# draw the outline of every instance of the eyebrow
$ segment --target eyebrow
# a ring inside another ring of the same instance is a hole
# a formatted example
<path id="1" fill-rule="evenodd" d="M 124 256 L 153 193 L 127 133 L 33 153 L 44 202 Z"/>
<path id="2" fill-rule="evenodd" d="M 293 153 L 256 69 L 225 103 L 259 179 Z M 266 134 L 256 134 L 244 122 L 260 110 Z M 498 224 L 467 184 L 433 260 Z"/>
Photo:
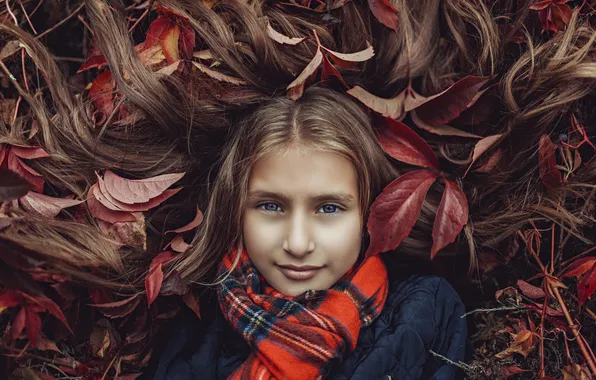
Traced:
<path id="1" fill-rule="evenodd" d="M 333 201 L 349 203 L 355 201 L 355 199 L 352 195 L 342 192 L 336 192 L 332 193 L 322 194 L 309 198 L 314 202 Z M 265 198 L 269 198 L 278 200 L 282 201 L 286 203 L 291 203 L 290 198 L 284 195 L 273 192 L 262 190 L 255 190 L 250 192 L 249 193 L 249 197 Z"/>

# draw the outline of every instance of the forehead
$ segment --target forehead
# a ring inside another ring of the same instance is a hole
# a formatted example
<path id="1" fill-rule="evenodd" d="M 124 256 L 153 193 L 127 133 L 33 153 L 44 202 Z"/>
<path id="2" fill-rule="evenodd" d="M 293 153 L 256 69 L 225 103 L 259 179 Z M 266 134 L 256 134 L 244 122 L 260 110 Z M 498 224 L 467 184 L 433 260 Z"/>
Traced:
<path id="1" fill-rule="evenodd" d="M 357 175 L 354 165 L 345 157 L 336 153 L 320 151 L 313 148 L 297 147 L 291 147 L 287 151 L 270 153 L 262 157 L 254 164 L 249 181 L 249 192 L 260 191 L 275 192 L 292 197 L 311 197 L 326 193 L 345 193 L 357 199 L 358 193 L 358 182 Z"/>

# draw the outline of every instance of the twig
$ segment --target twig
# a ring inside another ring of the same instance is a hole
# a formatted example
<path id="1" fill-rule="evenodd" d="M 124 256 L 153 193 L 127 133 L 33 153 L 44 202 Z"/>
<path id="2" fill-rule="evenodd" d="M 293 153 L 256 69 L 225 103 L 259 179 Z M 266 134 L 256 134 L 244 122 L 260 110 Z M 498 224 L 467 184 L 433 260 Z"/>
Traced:
<path id="1" fill-rule="evenodd" d="M 117 357 L 115 354 L 113 358 L 107 367 L 101 379 L 101 380 L 105 380 L 106 377 L 113 364 Z"/>
<path id="2" fill-rule="evenodd" d="M 20 3 L 19 3 L 22 10 L 31 28 L 36 35 L 37 35 L 37 32 L 32 23 L 29 17 L 29 16 L 26 11 L 22 2 Z"/>
<path id="3" fill-rule="evenodd" d="M 129 29 L 128 31 L 129 33 L 133 31 L 138 24 L 143 20 L 148 13 L 149 12 L 149 8 L 147 8 L 143 13 Z"/>
<path id="4" fill-rule="evenodd" d="M 472 371 L 476 370 L 476 367 L 462 362 L 455 362 L 444 356 L 433 351 L 434 350 L 429 350 L 430 353 L 448 363 L 456 366 L 467 371 Z"/>
<path id="5" fill-rule="evenodd" d="M 25 65 L 25 49 L 21 49 L 21 56 L 22 68 L 23 80 L 26 88 L 28 92 L 30 91 L 28 83 L 28 79 L 26 74 Z"/>
<path id="6" fill-rule="evenodd" d="M 15 108 L 11 125 L 15 126 L 14 125 L 16 121 L 20 104 L 21 100 L 22 100 L 22 96 L 19 95 L 19 96 L 16 103 Z"/>
<path id="7" fill-rule="evenodd" d="M 62 20 L 53 26 L 49 29 L 40 34 L 34 38 L 39 39 L 43 37 L 51 32 L 63 24 L 77 14 L 85 5 L 84 1 L 78 8 Z"/>
<path id="8" fill-rule="evenodd" d="M 485 312 L 506 311 L 518 311 L 516 310 L 523 311 L 528 310 L 527 308 L 520 306 L 503 306 L 505 307 L 501 307 L 485 309 L 482 308 L 473 310 L 462 315 L 460 318 L 463 318 L 474 313 L 481 312 Z"/>
<path id="9" fill-rule="evenodd" d="M 69 57 L 55 56 L 54 58 L 57 60 L 61 61 L 80 62 L 80 63 L 85 62 L 85 59 L 76 57 Z"/>
<path id="10" fill-rule="evenodd" d="M 93 37 L 94 33 L 93 30 L 91 28 L 81 15 L 77 15 L 78 20 L 82 23 L 91 34 Z"/>
<path id="11" fill-rule="evenodd" d="M 9 70 L 1 60 L 0 61 L 0 68 L 2 68 L 2 69 L 11 80 L 13 84 L 17 89 L 19 92 L 20 93 L 25 93 L 18 83 L 17 79 L 16 78 Z"/>
<path id="12" fill-rule="evenodd" d="M 30 17 L 32 17 L 37 11 L 40 7 L 44 0 L 40 0 L 39 2 L 32 12 L 31 11 Z"/>
<path id="13" fill-rule="evenodd" d="M 18 21 L 16 17 L 12 11 L 11 10 L 9 6 L 9 0 L 6 0 L 5 4 L 8 12 L 11 16 L 13 19 L 16 26 L 18 26 Z"/>
<path id="14" fill-rule="evenodd" d="M 591 370 L 593 375 L 596 375 L 596 364 L 587 350 L 584 342 L 583 337 L 579 332 L 571 317 L 567 308 L 559 292 L 557 287 L 553 286 L 548 282 L 548 285 L 555 296 L 567 320 L 569 327 L 572 331 L 576 339 L 578 345 L 583 354 L 586 361 Z"/>

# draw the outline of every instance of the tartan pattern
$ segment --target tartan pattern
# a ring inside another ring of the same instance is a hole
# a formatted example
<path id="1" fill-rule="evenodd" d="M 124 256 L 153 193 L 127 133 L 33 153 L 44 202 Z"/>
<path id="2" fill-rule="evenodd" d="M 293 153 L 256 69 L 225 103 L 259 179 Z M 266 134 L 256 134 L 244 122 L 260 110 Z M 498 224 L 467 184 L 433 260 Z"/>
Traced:
<path id="1" fill-rule="evenodd" d="M 387 299 L 388 283 L 386 268 L 378 256 L 368 257 L 356 270 L 352 270 L 330 289 L 316 291 L 310 290 L 296 297 L 286 296 L 269 286 L 243 250 L 238 265 L 218 288 L 219 304 L 227 321 L 241 334 L 253 351 L 247 359 L 227 380 L 284 379 L 304 380 L 321 379 L 327 374 L 333 361 L 355 349 L 360 329 L 371 324 L 379 315 Z M 234 250 L 224 259 L 220 274 L 225 275 L 233 265 L 238 251 Z"/>

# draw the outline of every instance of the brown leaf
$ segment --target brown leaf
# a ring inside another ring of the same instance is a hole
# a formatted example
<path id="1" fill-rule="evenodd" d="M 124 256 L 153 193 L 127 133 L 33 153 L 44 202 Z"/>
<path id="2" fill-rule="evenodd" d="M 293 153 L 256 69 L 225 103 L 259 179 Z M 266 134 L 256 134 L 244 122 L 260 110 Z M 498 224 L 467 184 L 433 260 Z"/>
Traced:
<path id="1" fill-rule="evenodd" d="M 371 207 L 367 227 L 371 240 L 370 245 L 366 253 L 366 257 L 395 249 L 409 234 L 419 215 L 427 193 L 431 185 L 435 182 L 437 175 L 427 170 L 417 170 L 405 174 L 390 183 L 376 199 Z"/>
<path id="2" fill-rule="evenodd" d="M 495 355 L 497 358 L 502 359 L 512 355 L 514 353 L 519 353 L 526 358 L 530 352 L 534 350 L 537 339 L 535 339 L 532 332 L 528 330 L 523 330 L 516 334 L 511 334 L 514 340 L 509 347 L 505 350 Z"/>
<path id="3" fill-rule="evenodd" d="M 4 45 L 0 51 L 0 60 L 4 60 L 6 58 L 11 56 L 21 49 L 20 42 L 19 40 L 12 40 L 10 41 L 9 41 Z"/>
<path id="4" fill-rule="evenodd" d="M 450 243 L 454 242 L 457 236 L 461 231 L 463 227 L 467 222 L 468 218 L 468 204 L 466 196 L 460 188 L 454 183 L 445 178 L 445 187 L 442 199 L 437 210 L 432 232 L 433 242 L 431 250 L 431 259 L 435 257 L 436 253 Z"/>
<path id="5" fill-rule="evenodd" d="M 348 93 L 356 98 L 371 109 L 385 116 L 398 120 L 403 120 L 405 113 L 414 109 L 419 105 L 424 103 L 427 99 L 414 91 L 409 84 L 409 86 L 396 96 L 389 99 L 377 97 L 358 86 L 356 86 L 348 91 Z"/>
<path id="6" fill-rule="evenodd" d="M 555 149 L 554 145 L 548 135 L 542 135 L 539 144 L 539 171 L 542 182 L 547 189 L 550 190 L 555 188 L 562 184 L 563 180 L 561 174 L 557 168 L 556 164 Z"/>
<path id="7" fill-rule="evenodd" d="M 157 45 L 147 48 L 142 47 L 138 54 L 140 60 L 145 66 L 150 67 L 158 65 L 162 63 L 166 58 L 163 51 L 161 45 Z"/>
<path id="8" fill-rule="evenodd" d="M 397 32 L 398 22 L 398 10 L 393 6 L 389 0 L 367 0 L 372 13 L 378 21 L 387 27 Z"/>
<path id="9" fill-rule="evenodd" d="M 353 67 L 355 63 L 362 62 L 366 61 L 372 58 L 375 54 L 372 45 L 369 45 L 366 49 L 353 53 L 343 53 L 337 52 L 321 46 L 321 49 L 329 54 L 335 63 L 340 67 L 349 69 Z"/>
<path id="10" fill-rule="evenodd" d="M 54 352 L 62 353 L 58 348 L 54 342 L 48 339 L 47 338 L 44 334 L 40 334 L 36 343 L 35 348 L 36 349 L 44 351 L 56 351 Z"/>
<path id="11" fill-rule="evenodd" d="M 62 209 L 71 207 L 81 203 L 84 201 L 68 198 L 56 198 L 34 192 L 30 192 L 19 200 L 24 209 L 30 212 L 33 212 L 48 218 L 53 218 L 57 216 Z"/>
<path id="12" fill-rule="evenodd" d="M 544 298 L 546 294 L 545 293 L 541 288 L 534 286 L 522 280 L 517 280 L 517 284 L 522 293 L 523 294 L 528 297 L 534 299 L 539 299 Z"/>
<path id="13" fill-rule="evenodd" d="M 167 61 L 170 64 L 180 60 L 179 53 L 179 48 L 178 48 L 181 30 L 179 25 L 175 23 L 171 23 L 170 27 L 162 33 L 161 37 L 161 43 L 164 54 Z"/>
<path id="14" fill-rule="evenodd" d="M 305 40 L 305 37 L 300 38 L 294 37 L 289 37 L 280 33 L 274 29 L 271 25 L 269 21 L 267 21 L 267 32 L 268 36 L 278 43 L 283 44 L 292 45 L 296 45 Z"/>
<path id="15" fill-rule="evenodd" d="M 581 366 L 575 363 L 571 363 L 573 364 L 568 365 L 561 369 L 563 376 L 563 380 L 592 380 L 592 377 L 589 371 L 585 366 Z"/>
<path id="16" fill-rule="evenodd" d="M 193 64 L 198 70 L 212 78 L 222 82 L 224 82 L 236 85 L 245 85 L 248 83 L 238 78 L 233 77 L 211 69 L 208 67 L 197 62 L 192 62 Z"/>
<path id="17" fill-rule="evenodd" d="M 181 61 L 179 60 L 160 69 L 155 72 L 155 74 L 159 77 L 167 77 L 173 74 L 179 67 Z"/>
<path id="18" fill-rule="evenodd" d="M 31 189 L 32 185 L 22 177 L 16 173 L 5 168 L 0 166 L 0 203 L 17 199 L 27 194 Z M 0 156 L 0 165 L 2 161 Z"/>
<path id="19" fill-rule="evenodd" d="M 486 151 L 493 147 L 500 139 L 502 136 L 502 134 L 499 134 L 490 136 L 483 138 L 476 143 L 474 149 L 473 148 L 472 160 L 466 172 L 467 173 L 479 157 L 483 155 Z M 465 173 L 464 176 L 465 178 Z"/>
<path id="20" fill-rule="evenodd" d="M 102 314 L 111 318 L 118 318 L 123 317 L 129 314 L 136 309 L 141 299 L 136 295 L 132 296 L 123 300 L 109 303 L 99 304 L 91 304 L 90 306 L 99 308 Z"/>
<path id="21" fill-rule="evenodd" d="M 402 122 L 389 118 L 385 118 L 387 126 L 378 132 L 377 138 L 384 151 L 396 160 L 413 165 L 431 168 L 439 170 L 438 158 L 432 149 L 424 139 Z"/>
<path id="22" fill-rule="evenodd" d="M 147 248 L 147 236 L 145 227 L 145 218 L 141 213 L 139 218 L 133 222 L 124 222 L 108 223 L 101 220 L 97 222 L 101 229 L 122 245 L 133 247 L 140 247 L 145 251 Z"/>
<path id="23" fill-rule="evenodd" d="M 166 234 L 172 232 L 177 233 L 181 233 L 189 231 L 195 228 L 200 225 L 203 220 L 203 214 L 199 208 L 198 204 L 196 207 L 196 214 L 193 220 L 187 224 L 179 228 L 172 230 L 167 231 L 165 232 Z"/>
<path id="24" fill-rule="evenodd" d="M 167 188 L 182 178 L 186 173 L 177 173 L 160 175 L 155 177 L 139 180 L 132 180 L 123 178 L 115 174 L 109 170 L 104 173 L 105 189 L 110 195 L 121 202 L 129 204 L 147 202 L 158 196 L 162 195 Z"/>

